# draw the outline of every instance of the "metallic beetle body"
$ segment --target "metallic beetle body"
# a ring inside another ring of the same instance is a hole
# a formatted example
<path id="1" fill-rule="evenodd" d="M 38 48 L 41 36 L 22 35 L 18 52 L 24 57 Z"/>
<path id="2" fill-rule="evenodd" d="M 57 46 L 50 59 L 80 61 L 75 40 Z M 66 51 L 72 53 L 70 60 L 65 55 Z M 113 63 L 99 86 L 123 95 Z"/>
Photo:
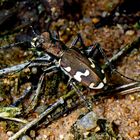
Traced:
<path id="1" fill-rule="evenodd" d="M 93 60 L 84 56 L 81 52 L 76 50 L 73 48 L 62 49 L 62 42 L 57 40 L 56 42 L 52 42 L 51 38 L 50 40 L 50 35 L 48 32 L 44 32 L 41 36 L 44 40 L 44 41 L 42 44 L 42 48 L 48 53 L 53 55 L 58 58 L 59 64 L 58 64 L 62 71 L 66 74 L 72 79 L 72 78 L 79 82 L 85 86 L 90 88 L 91 89 L 102 89 L 106 83 L 106 78 L 104 72 L 98 64 Z"/>

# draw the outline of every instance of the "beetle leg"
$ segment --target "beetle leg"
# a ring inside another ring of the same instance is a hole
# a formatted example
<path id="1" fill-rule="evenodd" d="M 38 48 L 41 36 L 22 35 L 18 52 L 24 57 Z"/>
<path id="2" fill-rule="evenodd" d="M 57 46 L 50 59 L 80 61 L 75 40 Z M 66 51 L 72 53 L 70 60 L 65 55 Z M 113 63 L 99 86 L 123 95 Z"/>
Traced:
<path id="1" fill-rule="evenodd" d="M 88 101 L 87 100 L 83 95 L 83 94 L 76 85 L 75 82 L 71 81 L 70 85 L 72 86 L 72 87 L 76 92 L 80 98 L 81 99 L 82 99 L 87 107 L 88 111 L 92 111 L 92 104 Z"/>
<path id="2" fill-rule="evenodd" d="M 82 44 L 80 45 L 84 47 L 85 46 L 81 35 L 82 34 L 78 33 L 74 40 L 72 42 L 69 48 L 75 47 L 74 46 L 79 42 Z"/>
<path id="3" fill-rule="evenodd" d="M 58 69 L 59 67 L 56 65 L 52 65 L 54 66 L 51 66 L 43 70 L 46 74 L 47 73 Z"/>
<path id="4" fill-rule="evenodd" d="M 37 105 L 40 94 L 40 92 L 43 82 L 45 75 L 49 75 L 51 73 L 56 71 L 56 66 L 52 66 L 48 68 L 44 70 L 44 71 L 41 75 L 38 82 L 37 87 L 35 90 L 35 93 L 32 99 L 31 98 L 31 102 L 32 102 L 30 106 L 28 107 L 26 112 L 30 111 L 28 110 L 33 110 L 35 107 Z M 22 95 L 15 103 L 11 104 L 11 106 L 17 106 L 25 99 L 23 98 L 27 98 L 26 97 L 29 93 L 29 91 L 30 93 L 32 89 L 33 88 L 29 87 L 25 90 L 23 97 Z"/>
<path id="5" fill-rule="evenodd" d="M 109 65 L 109 67 L 112 73 L 114 70 L 114 69 L 111 63 L 104 52 L 99 43 L 96 43 L 95 45 L 99 51 L 102 55 L 104 59 Z"/>
<path id="6" fill-rule="evenodd" d="M 91 58 L 95 60 L 97 56 L 97 55 L 99 52 L 101 56 L 102 54 L 102 56 L 107 63 L 109 64 L 109 69 L 110 67 L 111 71 L 114 71 L 114 69 L 111 63 L 108 59 L 106 55 L 101 47 L 99 43 L 94 43 L 94 44 L 88 47 L 86 47 L 82 50 L 86 56 Z"/>
<path id="7" fill-rule="evenodd" d="M 56 62 L 55 61 L 55 60 L 51 62 L 51 58 L 41 57 L 42 58 L 38 58 L 29 62 L 24 63 L 17 65 L 6 68 L 0 70 L 0 77 L 2 77 L 7 74 L 10 73 L 15 73 L 20 71 L 28 67 L 39 66 L 48 66 Z"/>
<path id="8" fill-rule="evenodd" d="M 86 47 L 84 47 L 81 51 L 88 57 L 93 57 L 91 58 L 95 59 L 97 55 L 99 52 L 99 51 L 94 44 L 93 45 Z"/>
<path id="9" fill-rule="evenodd" d="M 23 101 L 24 97 L 25 99 L 27 95 L 31 92 L 32 88 L 29 86 L 30 87 L 26 88 L 22 96 L 9 106 L 13 106 L 16 107 Z"/>
<path id="10" fill-rule="evenodd" d="M 38 102 L 39 98 L 41 91 L 40 93 L 42 85 L 42 84 L 44 80 L 44 78 L 46 74 L 45 71 L 40 77 L 38 82 L 37 87 L 35 91 L 34 97 L 32 98 L 32 102 L 33 102 L 29 108 L 29 109 L 33 110 L 36 106 Z"/>
<path id="11" fill-rule="evenodd" d="M 87 47 L 85 47 L 85 45 L 83 41 L 82 37 L 80 33 L 78 33 L 74 40 L 72 42 L 70 46 L 70 48 L 74 47 L 79 41 L 81 44 L 82 49 L 80 49 L 82 53 L 83 52 L 87 57 L 97 57 L 95 56 L 99 53 L 98 52 L 102 53 L 102 51 L 100 51 L 98 45 L 97 47 L 97 43 Z"/>
<path id="12" fill-rule="evenodd" d="M 96 43 L 95 45 L 96 47 L 102 55 L 103 57 L 106 62 L 107 64 L 108 62 L 108 65 L 111 71 L 111 74 L 114 72 L 120 75 L 120 76 L 135 82 L 140 82 L 140 81 L 136 80 L 124 75 L 115 69 L 112 64 L 109 60 L 101 47 L 99 43 Z"/>
<path id="13" fill-rule="evenodd" d="M 42 85 L 45 75 L 48 75 L 53 72 L 59 69 L 55 69 L 59 67 L 55 66 L 52 66 L 44 70 L 43 74 L 40 76 L 36 91 L 35 90 L 35 94 L 32 100 L 33 102 L 32 106 L 31 104 L 31 109 L 35 109 L 34 108 L 37 104 L 39 99 L 40 93 L 40 92 Z"/>

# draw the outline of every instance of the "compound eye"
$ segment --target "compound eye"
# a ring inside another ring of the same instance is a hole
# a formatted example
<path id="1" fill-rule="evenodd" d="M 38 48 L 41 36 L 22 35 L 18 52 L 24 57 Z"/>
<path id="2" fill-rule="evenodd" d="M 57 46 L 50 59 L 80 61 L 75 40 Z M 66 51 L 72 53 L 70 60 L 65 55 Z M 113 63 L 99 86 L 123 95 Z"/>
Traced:
<path id="1" fill-rule="evenodd" d="M 32 39 L 31 43 L 32 47 L 37 47 L 38 44 L 39 46 L 38 41 L 38 37 L 36 37 Z"/>
<path id="2" fill-rule="evenodd" d="M 44 41 L 43 37 L 39 36 L 38 36 L 34 38 L 33 39 L 31 42 L 32 47 L 39 48 L 37 47 L 41 47 L 40 46 Z"/>

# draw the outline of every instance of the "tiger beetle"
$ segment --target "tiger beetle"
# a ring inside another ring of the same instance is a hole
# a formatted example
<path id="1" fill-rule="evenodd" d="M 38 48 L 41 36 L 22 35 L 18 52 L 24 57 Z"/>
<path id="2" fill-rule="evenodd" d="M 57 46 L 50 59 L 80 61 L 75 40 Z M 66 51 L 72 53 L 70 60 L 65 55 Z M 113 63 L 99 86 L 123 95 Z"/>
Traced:
<path id="1" fill-rule="evenodd" d="M 106 76 L 105 75 L 104 71 L 95 60 L 90 58 L 91 55 L 96 49 L 100 51 L 103 56 L 105 60 L 109 62 L 106 56 L 101 48 L 99 44 L 95 44 L 85 49 L 83 41 L 81 36 L 79 33 L 77 36 L 72 42 L 70 46 L 68 47 L 58 38 L 56 34 L 53 36 L 51 32 L 45 32 L 40 35 L 38 35 L 32 40 L 31 45 L 36 48 L 40 48 L 44 50 L 51 58 L 53 63 L 54 64 L 43 71 L 46 73 L 55 70 L 61 70 L 69 77 L 69 81 L 68 82 L 85 102 L 88 107 L 89 110 L 91 110 L 91 106 L 86 100 L 79 89 L 78 88 L 75 83 L 74 80 L 81 83 L 82 85 L 91 89 L 101 89 L 106 88 L 107 84 Z M 75 47 L 78 42 L 80 42 L 80 43 L 83 48 L 80 50 Z M 113 69 L 111 65 L 109 65 L 112 71 L 112 69 Z M 47 61 L 50 61 L 50 57 L 49 60 Z"/>

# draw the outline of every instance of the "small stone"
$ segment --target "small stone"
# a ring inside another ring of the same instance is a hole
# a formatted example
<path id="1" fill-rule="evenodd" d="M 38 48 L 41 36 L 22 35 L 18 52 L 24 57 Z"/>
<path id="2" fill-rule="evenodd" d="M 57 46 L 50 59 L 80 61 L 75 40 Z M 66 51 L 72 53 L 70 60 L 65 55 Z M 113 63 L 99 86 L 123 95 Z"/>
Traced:
<path id="1" fill-rule="evenodd" d="M 94 131 L 95 132 L 101 131 L 100 130 L 100 128 L 101 127 L 97 126 Z"/>
<path id="2" fill-rule="evenodd" d="M 95 25 L 96 24 L 100 21 L 99 18 L 93 18 L 92 21 Z"/>
<path id="3" fill-rule="evenodd" d="M 76 125 L 79 129 L 84 130 L 90 130 L 96 127 L 97 125 L 97 119 L 98 119 L 97 115 L 93 112 L 90 112 L 87 114 L 86 115 L 76 122 Z"/>
<path id="4" fill-rule="evenodd" d="M 134 138 L 139 136 L 139 130 L 131 130 L 129 135 L 133 138 Z"/>
<path id="5" fill-rule="evenodd" d="M 24 70 L 25 74 L 26 73 L 30 72 L 30 70 L 31 69 L 27 68 L 25 69 Z"/>
<path id="6" fill-rule="evenodd" d="M 104 11 L 103 13 L 102 11 L 102 16 L 103 18 L 107 16 L 108 16 L 108 12 Z"/>
<path id="7" fill-rule="evenodd" d="M 33 130 L 30 131 L 30 136 L 33 138 L 35 138 L 35 131 Z"/>
<path id="8" fill-rule="evenodd" d="M 10 138 L 13 134 L 13 132 L 11 131 L 7 131 L 7 134 Z"/>
<path id="9" fill-rule="evenodd" d="M 69 133 L 65 135 L 64 140 L 74 140 L 74 135 L 70 133 Z"/>
<path id="10" fill-rule="evenodd" d="M 125 34 L 130 36 L 134 35 L 135 31 L 133 30 L 127 30 Z"/>
<path id="11" fill-rule="evenodd" d="M 83 132 L 84 138 L 87 138 L 89 134 L 89 132 L 85 132 L 84 134 Z"/>
<path id="12" fill-rule="evenodd" d="M 47 134 L 46 136 L 44 133 L 43 138 L 47 139 Z"/>
<path id="13" fill-rule="evenodd" d="M 29 54 L 26 52 L 25 51 L 23 55 L 26 56 Z"/>
<path id="14" fill-rule="evenodd" d="M 132 95 L 129 95 L 130 98 L 133 102 L 135 99 L 136 98 Z"/>
<path id="15" fill-rule="evenodd" d="M 64 135 L 60 134 L 59 136 L 60 140 L 63 140 L 64 139 Z"/>
<path id="16" fill-rule="evenodd" d="M 19 140 L 31 140 L 31 138 L 29 136 L 26 135 L 22 136 L 23 137 Z"/>
<path id="17" fill-rule="evenodd" d="M 4 98 L 0 96 L 0 101 L 3 101 L 4 99 Z"/>
<path id="18" fill-rule="evenodd" d="M 35 74 L 37 73 L 37 68 L 35 67 L 32 68 L 32 73 Z"/>
<path id="19" fill-rule="evenodd" d="M 120 16 L 120 14 L 121 13 L 117 12 L 116 11 L 115 16 Z"/>
<path id="20" fill-rule="evenodd" d="M 53 13 L 56 12 L 56 8 L 54 7 L 52 7 L 51 10 Z"/>

